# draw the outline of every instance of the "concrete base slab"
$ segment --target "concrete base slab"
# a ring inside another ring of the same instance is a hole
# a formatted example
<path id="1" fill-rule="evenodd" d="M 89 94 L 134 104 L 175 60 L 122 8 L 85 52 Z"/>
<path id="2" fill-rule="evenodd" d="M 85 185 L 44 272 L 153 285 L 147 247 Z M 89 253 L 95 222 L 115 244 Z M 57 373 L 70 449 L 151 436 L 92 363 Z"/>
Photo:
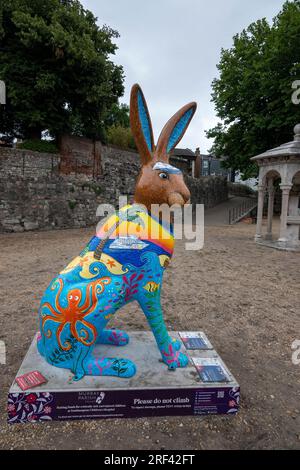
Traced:
<path id="1" fill-rule="evenodd" d="M 270 240 L 261 238 L 259 239 L 255 239 L 256 243 L 260 245 L 280 250 L 287 251 L 300 252 L 300 245 L 298 244 L 290 244 L 289 242 L 276 240 Z"/>
<path id="2" fill-rule="evenodd" d="M 187 350 L 182 342 L 182 351 L 189 356 L 189 366 L 169 372 L 166 365 L 160 361 L 160 354 L 151 332 L 131 331 L 129 344 L 123 347 L 100 345 L 95 346 L 94 354 L 110 357 L 121 357 L 133 360 L 137 367 L 137 373 L 131 378 L 85 376 L 82 380 L 74 382 L 70 371 L 52 366 L 38 353 L 35 337 L 16 376 L 37 370 L 49 381 L 30 390 L 22 391 L 15 380 L 11 387 L 8 396 L 8 423 L 19 423 L 58 420 L 138 417 L 153 416 L 195 415 L 212 414 L 236 414 L 239 406 L 239 385 L 215 350 Z M 193 362 L 192 358 L 213 359 L 219 360 L 228 376 L 228 382 L 202 382 Z M 182 341 L 177 331 L 170 335 Z"/>

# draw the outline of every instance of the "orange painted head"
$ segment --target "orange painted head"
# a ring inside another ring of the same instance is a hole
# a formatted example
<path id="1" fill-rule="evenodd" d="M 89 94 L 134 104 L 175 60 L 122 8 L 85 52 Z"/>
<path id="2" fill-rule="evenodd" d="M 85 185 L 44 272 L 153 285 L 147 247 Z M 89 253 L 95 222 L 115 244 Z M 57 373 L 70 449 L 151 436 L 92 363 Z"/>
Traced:
<path id="1" fill-rule="evenodd" d="M 175 204 L 183 205 L 189 202 L 190 197 L 190 193 L 184 181 L 183 176 L 180 170 L 169 164 L 169 157 L 172 152 L 183 136 L 196 110 L 197 104 L 193 102 L 187 104 L 171 117 L 164 127 L 155 146 L 154 141 L 151 121 L 145 98 L 139 85 L 135 84 L 132 88 L 131 92 L 130 107 L 130 121 L 132 133 L 141 158 L 142 166 L 136 185 L 134 199 L 136 203 L 144 204 L 149 211 L 151 208 L 151 204 L 167 204 L 171 206 Z"/>
<path id="2" fill-rule="evenodd" d="M 69 292 L 68 297 L 69 308 L 77 308 L 80 302 L 82 297 L 82 293 L 80 289 L 73 289 Z"/>

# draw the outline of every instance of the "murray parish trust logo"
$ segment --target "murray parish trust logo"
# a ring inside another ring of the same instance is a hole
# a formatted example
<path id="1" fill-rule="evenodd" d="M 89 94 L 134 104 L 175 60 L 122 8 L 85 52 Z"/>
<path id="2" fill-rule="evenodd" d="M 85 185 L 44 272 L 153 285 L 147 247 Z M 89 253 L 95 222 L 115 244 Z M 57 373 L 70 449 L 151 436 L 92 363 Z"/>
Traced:
<path id="1" fill-rule="evenodd" d="M 96 398 L 96 402 L 97 404 L 101 404 L 105 396 L 105 393 L 103 392 L 101 392 L 99 396 Z"/>
<path id="2" fill-rule="evenodd" d="M 105 393 L 104 392 L 92 391 L 83 391 L 78 393 L 78 398 L 80 401 L 84 401 L 85 404 L 90 403 L 88 404 L 92 404 L 96 403 L 98 405 L 102 403 L 105 397 Z"/>

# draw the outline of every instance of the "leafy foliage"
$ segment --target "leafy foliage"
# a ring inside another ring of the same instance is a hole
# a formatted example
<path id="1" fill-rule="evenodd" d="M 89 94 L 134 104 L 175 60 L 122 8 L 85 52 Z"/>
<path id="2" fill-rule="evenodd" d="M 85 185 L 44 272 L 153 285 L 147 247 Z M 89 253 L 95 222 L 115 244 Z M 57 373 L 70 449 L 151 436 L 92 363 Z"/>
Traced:
<path id="1" fill-rule="evenodd" d="M 107 125 L 107 130 L 106 135 L 107 143 L 111 144 L 123 149 L 132 149 L 136 150 L 136 147 L 134 139 L 130 129 L 129 106 L 125 104 L 114 104 L 111 109 L 105 120 L 105 124 Z"/>
<path id="2" fill-rule="evenodd" d="M 68 204 L 70 209 L 73 211 L 78 203 L 76 200 L 68 200 Z"/>
<path id="3" fill-rule="evenodd" d="M 41 140 L 33 139 L 28 139 L 18 145 L 18 148 L 23 149 L 31 150 L 40 152 L 53 153 L 57 153 L 58 149 L 54 141 Z"/>
<path id="4" fill-rule="evenodd" d="M 108 143 L 116 146 L 122 149 L 136 149 L 135 143 L 130 128 L 124 127 L 120 125 L 114 125 L 110 127 L 109 127 L 107 131 L 107 141 Z"/>
<path id="5" fill-rule="evenodd" d="M 27 138 L 40 138 L 41 130 L 48 129 L 52 136 L 57 136 L 65 132 L 71 132 L 93 138 L 101 138 L 104 134 L 105 120 L 123 92 L 123 69 L 112 62 L 109 57 L 117 51 L 113 40 L 119 34 L 108 26 L 98 27 L 95 18 L 91 12 L 84 9 L 78 0 L 8 0 L 0 3 L 0 79 L 5 81 L 7 93 L 7 105 L 0 107 L 0 132 Z"/>
<path id="6" fill-rule="evenodd" d="M 258 20 L 233 38 L 233 48 L 221 51 L 221 58 L 218 67 L 220 75 L 212 84 L 213 90 L 212 97 L 218 117 L 222 120 L 217 126 L 207 131 L 207 136 L 215 140 L 211 152 L 219 157 L 227 155 L 226 166 L 243 172 L 245 178 L 256 175 L 257 167 L 248 160 L 255 155 L 292 139 L 294 125 L 300 121 L 300 107 L 293 104 L 291 99 L 293 81 L 300 78 L 300 0 L 285 2 L 281 11 L 269 25 L 266 19 Z"/>
<path id="7" fill-rule="evenodd" d="M 120 126 L 124 128 L 130 128 L 129 107 L 128 105 L 123 103 L 122 104 L 116 103 L 118 104 L 113 104 L 106 117 L 105 122 L 105 123 L 107 127 L 116 126 Z"/>
<path id="8" fill-rule="evenodd" d="M 238 183 L 234 183 L 228 182 L 227 184 L 229 193 L 233 195 L 240 196 L 246 196 L 244 197 L 255 195 L 256 193 L 256 191 L 252 188 L 246 185 L 247 184 Z"/>

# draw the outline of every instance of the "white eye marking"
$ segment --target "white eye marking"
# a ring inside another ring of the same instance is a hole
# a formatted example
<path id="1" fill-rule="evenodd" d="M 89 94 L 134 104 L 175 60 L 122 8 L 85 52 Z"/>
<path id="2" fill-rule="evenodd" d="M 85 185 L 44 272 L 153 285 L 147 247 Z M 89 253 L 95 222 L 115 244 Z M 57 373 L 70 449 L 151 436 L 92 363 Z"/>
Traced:
<path id="1" fill-rule="evenodd" d="M 162 179 L 168 179 L 169 177 L 167 173 L 163 172 L 161 172 L 160 174 L 159 172 L 159 177 Z"/>
<path id="2" fill-rule="evenodd" d="M 156 165 L 153 166 L 153 170 L 160 170 L 169 174 L 182 174 L 182 172 L 177 168 L 167 163 L 164 163 L 160 161 L 154 164 Z"/>
<path id="3" fill-rule="evenodd" d="M 71 294 L 69 297 L 70 300 L 74 298 L 73 297 Z"/>
<path id="4" fill-rule="evenodd" d="M 77 296 L 73 297 L 76 299 L 74 300 L 79 300 L 79 297 Z"/>

